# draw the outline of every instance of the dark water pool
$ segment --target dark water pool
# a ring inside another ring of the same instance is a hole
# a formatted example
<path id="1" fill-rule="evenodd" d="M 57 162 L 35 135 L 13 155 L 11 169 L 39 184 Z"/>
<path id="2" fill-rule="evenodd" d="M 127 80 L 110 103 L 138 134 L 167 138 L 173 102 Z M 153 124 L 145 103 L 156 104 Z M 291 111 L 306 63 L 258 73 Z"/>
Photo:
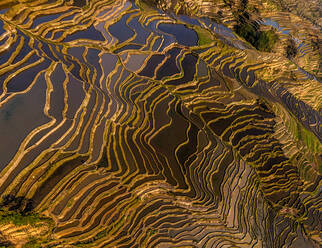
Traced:
<path id="1" fill-rule="evenodd" d="M 158 29 L 166 33 L 173 35 L 176 39 L 179 44 L 186 46 L 194 46 L 198 45 L 198 36 L 196 32 L 192 29 L 186 27 L 185 25 L 181 24 L 165 24 L 163 23 L 158 26 Z"/>

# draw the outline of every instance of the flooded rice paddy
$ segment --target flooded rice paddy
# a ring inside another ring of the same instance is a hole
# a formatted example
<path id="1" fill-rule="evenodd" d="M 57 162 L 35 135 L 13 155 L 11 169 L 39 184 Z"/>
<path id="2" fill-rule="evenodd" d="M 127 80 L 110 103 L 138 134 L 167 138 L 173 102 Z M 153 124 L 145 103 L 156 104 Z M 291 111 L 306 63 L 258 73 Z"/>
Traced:
<path id="1" fill-rule="evenodd" d="M 283 58 L 254 51 L 230 29 L 223 25 L 207 19 L 162 12 L 139 1 L 109 1 L 92 0 L 88 1 L 33 1 L 2 7 L 0 16 L 0 195 L 22 196 L 32 201 L 33 210 L 54 219 L 53 237 L 42 244 L 50 247 L 299 247 L 319 247 L 320 214 L 319 185 L 321 169 L 321 111 L 317 97 L 321 91 L 321 83 Z M 276 25 L 267 19 L 266 25 Z M 297 81 L 292 80 L 291 73 L 297 77 Z"/>

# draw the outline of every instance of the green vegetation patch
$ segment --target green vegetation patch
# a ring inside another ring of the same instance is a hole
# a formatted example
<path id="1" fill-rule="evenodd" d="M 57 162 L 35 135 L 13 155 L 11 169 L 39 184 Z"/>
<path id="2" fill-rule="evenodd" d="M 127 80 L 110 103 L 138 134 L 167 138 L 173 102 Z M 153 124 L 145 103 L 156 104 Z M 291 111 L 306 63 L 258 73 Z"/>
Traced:
<path id="1" fill-rule="evenodd" d="M 267 52 L 271 52 L 273 49 L 275 45 L 278 40 L 278 37 L 274 29 L 270 29 L 272 30 L 264 31 L 260 31 L 258 36 L 258 40 L 255 42 L 255 46 L 258 50 Z"/>
<path id="2" fill-rule="evenodd" d="M 281 111 L 281 107 L 277 105 L 276 106 L 276 110 L 274 111 L 278 116 L 279 114 L 284 121 L 284 124 L 286 128 L 291 134 L 295 140 L 296 142 L 300 142 L 301 143 L 306 147 L 304 147 L 305 151 L 309 154 L 305 157 L 308 161 L 316 163 L 319 167 L 318 168 L 319 173 L 322 173 L 322 165 L 321 160 L 322 150 L 322 146 L 319 140 L 315 135 L 314 133 L 304 127 L 296 118 L 292 113 L 288 114 L 285 112 Z"/>
<path id="3" fill-rule="evenodd" d="M 4 241 L 0 240 L 0 248 L 14 248 L 15 246 L 11 243 L 8 241 Z"/>
<path id="4" fill-rule="evenodd" d="M 36 213 L 27 213 L 25 214 L 20 212 L 3 210 L 4 209 L 0 209 L 0 224 L 13 224 L 17 226 L 27 225 L 36 226 L 40 223 L 47 222 L 51 222 L 51 220 Z"/>
<path id="5" fill-rule="evenodd" d="M 278 40 L 278 36 L 276 32 L 276 29 L 272 28 L 269 30 L 261 30 L 261 26 L 255 21 L 251 19 L 251 15 L 247 11 L 256 7 L 249 5 L 247 0 L 242 0 L 240 5 L 237 11 L 234 11 L 234 15 L 237 23 L 234 27 L 235 32 L 242 37 L 258 50 L 265 52 L 272 52 L 275 45 Z"/>
<path id="6" fill-rule="evenodd" d="M 39 242 L 41 241 L 34 238 L 31 238 L 29 242 L 28 242 L 22 247 L 27 248 L 40 248 L 42 247 L 40 243 Z"/>
<path id="7" fill-rule="evenodd" d="M 278 36 L 273 28 L 267 31 L 260 31 L 258 26 L 252 23 L 244 22 L 245 23 L 240 23 L 235 26 L 235 30 L 238 35 L 242 37 L 257 49 L 257 50 L 265 52 L 272 52 L 273 49 L 275 45 L 278 40 Z"/>
<path id="8" fill-rule="evenodd" d="M 213 35 L 207 30 L 197 26 L 194 26 L 193 28 L 196 32 L 198 36 L 198 45 L 200 46 L 207 45 L 213 42 Z"/>

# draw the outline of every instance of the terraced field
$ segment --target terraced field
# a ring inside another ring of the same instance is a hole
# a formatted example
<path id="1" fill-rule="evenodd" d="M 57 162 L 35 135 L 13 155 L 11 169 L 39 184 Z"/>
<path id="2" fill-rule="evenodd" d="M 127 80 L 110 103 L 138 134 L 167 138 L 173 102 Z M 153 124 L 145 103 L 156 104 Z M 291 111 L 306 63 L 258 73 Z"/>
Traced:
<path id="1" fill-rule="evenodd" d="M 116 0 L 34 1 L 1 1 L 0 6 L 0 191 L 4 208 L 16 198 L 24 199 L 17 208 L 24 212 L 35 212 L 51 218 L 55 227 L 47 231 L 46 239 L 35 236 L 32 243 L 44 247 L 261 247 L 273 248 L 288 247 L 321 247 L 321 182 L 322 158 L 321 107 L 322 85 L 318 79 L 285 57 L 275 53 L 258 52 L 226 26 L 204 17 L 200 18 L 164 12 L 140 1 Z M 13 225 L 0 222 L 0 236 Z M 30 233 L 41 233 L 32 229 Z"/>

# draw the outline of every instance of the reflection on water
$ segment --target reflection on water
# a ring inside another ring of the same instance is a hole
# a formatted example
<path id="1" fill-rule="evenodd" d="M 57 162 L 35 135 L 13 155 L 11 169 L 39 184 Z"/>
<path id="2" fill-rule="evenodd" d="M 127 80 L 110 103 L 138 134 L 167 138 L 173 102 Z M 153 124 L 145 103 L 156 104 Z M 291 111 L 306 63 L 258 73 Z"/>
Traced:
<path id="1" fill-rule="evenodd" d="M 310 81 L 287 60 L 274 54 L 263 53 L 253 50 L 227 27 L 208 18 L 191 17 L 162 12 L 140 1 L 110 0 L 57 1 L 41 2 L 28 1 L 0 16 L 0 195 L 14 193 L 32 200 L 36 210 L 54 218 L 53 239 L 39 241 L 49 246 L 134 247 L 215 247 L 219 245 L 249 247 L 300 247 L 296 244 L 314 247 L 314 235 L 320 227 L 314 221 L 320 208 L 317 202 L 319 181 L 318 162 L 321 147 L 320 116 L 318 108 L 318 99 L 314 96 L 321 89 L 315 80 Z M 305 46 L 299 45 L 299 49 L 305 51 Z"/>
<path id="2" fill-rule="evenodd" d="M 2 170 L 14 156 L 18 150 L 19 146 L 29 133 L 30 134 L 37 127 L 41 126 L 49 121 L 48 117 L 45 116 L 43 111 L 46 100 L 45 91 L 46 87 L 44 73 L 42 73 L 37 80 L 35 84 L 27 94 L 17 96 L 4 104 L 0 110 L 0 133 L 2 142 L 0 142 L 1 159 L 0 160 L 0 169 Z"/>
<path id="3" fill-rule="evenodd" d="M 109 31 L 113 36 L 117 38 L 120 43 L 122 43 L 133 36 L 135 34 L 134 31 L 129 28 L 126 22 L 127 22 L 127 20 L 131 14 L 126 14 L 117 22 L 109 27 Z"/>
<path id="4" fill-rule="evenodd" d="M 94 26 L 91 26 L 91 27 L 83 31 L 79 31 L 74 33 L 74 34 L 68 36 L 64 41 L 64 42 L 68 42 L 80 39 L 91 39 L 99 41 L 103 41 L 105 40 L 101 33 L 97 30 L 96 30 Z M 55 37 L 54 38 L 55 40 Z"/>
<path id="5" fill-rule="evenodd" d="M 198 42 L 198 36 L 194 30 L 188 28 L 184 25 L 180 24 L 166 24 L 161 23 L 163 24 L 158 25 L 158 29 L 166 33 L 173 35 L 176 39 L 177 42 L 182 45 L 189 46 L 196 46 Z"/>

